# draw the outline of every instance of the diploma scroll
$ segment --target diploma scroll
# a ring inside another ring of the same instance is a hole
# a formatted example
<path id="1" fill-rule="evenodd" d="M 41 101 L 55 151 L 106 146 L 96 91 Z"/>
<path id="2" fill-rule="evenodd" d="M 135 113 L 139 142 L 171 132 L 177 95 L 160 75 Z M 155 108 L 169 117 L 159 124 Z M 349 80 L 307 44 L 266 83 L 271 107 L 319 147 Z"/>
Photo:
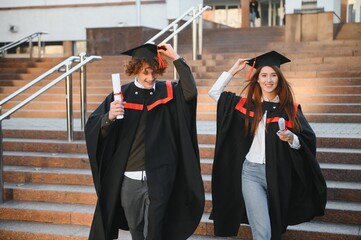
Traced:
<path id="1" fill-rule="evenodd" d="M 112 74 L 112 82 L 113 88 L 114 100 L 117 101 L 122 101 L 121 92 L 121 87 L 120 74 L 118 73 L 114 73 L 116 74 Z M 115 118 L 119 119 L 123 119 L 124 115 L 119 115 Z"/>
<path id="2" fill-rule="evenodd" d="M 280 131 L 284 131 L 286 128 L 285 123 L 285 119 L 283 118 L 279 118 L 278 122 L 279 128 Z"/>

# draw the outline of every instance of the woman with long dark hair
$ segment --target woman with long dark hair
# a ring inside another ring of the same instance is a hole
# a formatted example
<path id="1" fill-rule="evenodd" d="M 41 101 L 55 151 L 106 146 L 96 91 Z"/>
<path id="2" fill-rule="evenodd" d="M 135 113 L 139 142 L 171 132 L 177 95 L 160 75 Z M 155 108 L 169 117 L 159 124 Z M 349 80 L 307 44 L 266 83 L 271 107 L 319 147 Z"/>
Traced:
<path id="1" fill-rule="evenodd" d="M 217 102 L 217 135 L 212 177 L 212 198 L 213 207 L 211 217 L 214 221 L 215 236 L 236 236 L 238 232 L 240 223 L 249 223 L 254 240 L 281 239 L 281 235 L 286 231 L 287 226 L 309 221 L 316 216 L 323 215 L 326 203 L 326 184 L 318 163 L 316 159 L 316 137 L 312 129 L 302 112 L 300 105 L 295 103 L 293 92 L 290 85 L 281 72 L 279 65 L 291 61 L 277 52 L 272 51 L 252 59 L 238 59 L 228 72 L 223 72 L 211 89 L 208 94 Z M 240 94 L 223 91 L 233 76 L 245 68 L 246 63 L 257 69 Z"/>

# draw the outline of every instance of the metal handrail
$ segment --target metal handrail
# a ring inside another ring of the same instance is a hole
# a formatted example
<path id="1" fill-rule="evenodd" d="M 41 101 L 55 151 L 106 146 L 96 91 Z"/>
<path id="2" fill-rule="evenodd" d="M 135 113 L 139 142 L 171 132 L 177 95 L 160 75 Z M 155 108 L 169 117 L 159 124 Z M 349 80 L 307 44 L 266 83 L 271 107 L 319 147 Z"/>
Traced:
<path id="1" fill-rule="evenodd" d="M 80 69 L 80 77 L 82 82 L 81 87 L 85 87 L 85 65 L 90 62 L 94 60 L 98 60 L 103 59 L 99 56 L 92 56 L 86 57 L 85 53 L 81 53 L 80 57 L 76 56 L 72 56 L 65 60 L 37 78 L 15 92 L 5 99 L 0 102 L 3 104 L 32 86 L 36 83 L 43 79 L 50 74 L 64 66 L 66 67 L 66 72 L 61 75 L 21 102 L 0 116 L 0 203 L 4 202 L 3 188 L 4 190 L 3 165 L 3 143 L 2 122 L 5 118 L 9 118 L 10 115 L 15 112 L 52 87 L 61 81 L 61 80 L 66 79 L 66 89 L 67 121 L 67 130 L 68 142 L 73 141 L 73 123 L 72 100 L 72 73 Z M 75 67 L 71 67 L 72 63 L 77 61 L 79 62 Z M 84 103 L 82 105 L 82 114 L 85 108 Z M 85 89 L 81 90 L 81 95 L 85 93 Z M 83 116 L 81 120 L 86 119 Z M 1 105 L 0 108 L 1 111 Z"/>
<path id="2" fill-rule="evenodd" d="M 58 64 L 41 75 L 35 79 L 31 81 L 27 84 L 17 90 L 16 91 L 0 101 L 0 106 L 4 105 L 4 104 L 20 94 L 48 76 L 53 73 L 57 71 L 62 67 L 68 62 L 71 61 L 71 62 L 76 60 L 80 58 L 77 56 L 72 56 L 70 57 Z"/>
<path id="3" fill-rule="evenodd" d="M 176 23 L 177 25 L 179 21 L 180 21 L 191 12 L 196 8 L 194 7 L 192 7 L 189 9 L 182 15 L 176 19 L 166 27 L 150 39 L 146 42 L 149 43 L 155 42 L 155 40 L 161 36 L 174 26 Z"/>
<path id="4" fill-rule="evenodd" d="M 79 69 L 86 64 L 94 60 L 99 60 L 102 58 L 99 56 L 89 56 L 83 61 L 79 63 L 55 79 L 27 98 L 0 116 L 0 122 L 11 115 L 12 114 L 31 101 L 43 93 L 47 90 Z M 67 66 L 71 65 L 74 59 L 75 58 L 71 58 L 66 60 L 65 60 L 61 66 Z M 68 141 L 72 141 L 71 136 L 69 135 L 73 134 L 68 132 Z M 18 90 L 16 96 L 20 93 Z M 22 92 L 25 90 L 23 89 L 21 92 Z M 69 128 L 71 126 L 68 126 L 68 130 Z M 75 59 L 78 58 L 77 56 Z M 61 64 L 57 65 L 58 66 Z"/>
<path id="5" fill-rule="evenodd" d="M 206 6 L 204 7 L 200 10 L 199 9 L 198 13 L 195 13 L 195 15 L 181 26 L 178 28 L 176 32 L 174 32 L 171 34 L 161 42 L 167 42 L 173 37 L 181 31 L 191 23 L 196 20 L 197 17 L 201 15 L 204 11 L 211 8 L 210 6 Z"/>
<path id="6" fill-rule="evenodd" d="M 201 4 L 200 6 L 196 7 L 192 7 L 182 15 L 179 17 L 166 27 L 157 34 L 147 41 L 146 43 L 154 43 L 156 39 L 157 39 L 171 28 L 175 26 L 176 26 L 174 31 L 167 37 L 162 41 L 160 42 L 164 43 L 168 42 L 171 38 L 175 37 L 180 32 L 191 23 L 193 23 L 193 36 L 192 40 L 193 48 L 193 60 L 196 60 L 197 55 L 196 51 L 197 47 L 197 38 L 196 23 L 198 17 L 206 10 L 211 8 L 210 6 L 206 6 L 202 8 Z M 203 35 L 202 28 L 202 21 L 198 21 L 198 45 L 199 49 L 198 53 L 200 57 L 202 53 L 202 33 Z M 179 21 L 180 21 L 186 16 L 190 13 L 191 11 L 193 14 L 193 16 L 183 24 L 179 27 L 178 26 Z M 174 40 L 174 43 L 177 43 L 177 40 Z M 174 47 L 177 48 L 176 44 Z"/>
<path id="7" fill-rule="evenodd" d="M 30 55 L 30 58 L 32 58 L 32 47 L 33 47 L 32 43 L 32 39 L 36 37 L 38 37 L 38 56 L 40 59 L 41 55 L 41 35 L 46 34 L 48 34 L 44 32 L 36 32 L 19 40 L 8 44 L 4 46 L 0 47 L 0 55 L 4 57 L 6 53 L 6 51 L 23 43 L 27 41 L 29 41 L 29 47 L 30 47 L 29 51 Z"/>

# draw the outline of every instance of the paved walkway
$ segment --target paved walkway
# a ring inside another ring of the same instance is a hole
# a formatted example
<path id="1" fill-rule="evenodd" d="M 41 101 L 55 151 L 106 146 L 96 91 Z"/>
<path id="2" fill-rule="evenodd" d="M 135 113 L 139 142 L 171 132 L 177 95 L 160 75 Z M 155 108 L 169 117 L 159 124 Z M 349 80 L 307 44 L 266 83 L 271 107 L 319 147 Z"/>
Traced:
<path id="1" fill-rule="evenodd" d="M 216 237 L 202 236 L 194 235 L 190 237 L 186 240 L 224 240 L 235 239 L 242 240 L 239 238 L 221 237 Z M 119 231 L 118 240 L 132 240 L 130 233 L 127 231 L 123 231 L 121 230 Z"/>
<path id="2" fill-rule="evenodd" d="M 2 129 L 17 129 L 24 130 L 28 129 L 47 130 L 67 130 L 66 119 L 50 118 L 13 118 L 3 120 L 2 125 Z M 336 137 L 361 138 L 361 124 L 357 123 L 310 123 L 317 136 L 321 137 Z M 198 133 L 208 133 L 215 134 L 216 130 L 216 125 L 215 121 L 197 121 L 197 127 Z M 73 127 L 74 131 L 81 131 L 81 124 L 80 119 L 74 119 Z"/>

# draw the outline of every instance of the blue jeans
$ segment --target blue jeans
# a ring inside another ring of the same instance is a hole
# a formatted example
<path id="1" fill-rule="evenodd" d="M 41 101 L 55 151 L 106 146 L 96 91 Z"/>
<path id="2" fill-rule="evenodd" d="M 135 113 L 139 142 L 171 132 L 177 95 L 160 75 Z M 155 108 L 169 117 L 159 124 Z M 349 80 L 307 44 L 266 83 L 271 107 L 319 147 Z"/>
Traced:
<path id="1" fill-rule="evenodd" d="M 267 192 L 267 186 L 265 170 L 265 165 L 263 164 L 252 163 L 252 162 L 245 160 L 243 165 L 242 176 L 242 193 L 244 198 L 246 209 L 247 215 L 252 232 L 253 240 L 267 240 L 271 239 L 271 228 L 269 214 Z"/>
<path id="2" fill-rule="evenodd" d="M 250 21 L 250 25 L 251 27 L 255 27 L 256 13 L 254 12 L 250 12 L 250 16 L 249 14 L 250 18 L 249 19 Z"/>

